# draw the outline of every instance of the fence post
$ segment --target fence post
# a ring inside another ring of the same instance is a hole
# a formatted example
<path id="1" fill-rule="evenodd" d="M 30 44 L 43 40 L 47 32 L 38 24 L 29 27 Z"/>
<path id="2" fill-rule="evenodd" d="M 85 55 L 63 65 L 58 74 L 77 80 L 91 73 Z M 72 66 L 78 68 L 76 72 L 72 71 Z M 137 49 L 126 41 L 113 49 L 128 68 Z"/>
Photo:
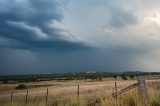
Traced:
<path id="1" fill-rule="evenodd" d="M 117 93 L 117 85 L 116 80 L 117 76 L 115 76 L 115 93 Z M 117 101 L 117 97 L 116 95 L 116 99 Z"/>
<path id="2" fill-rule="evenodd" d="M 79 98 L 79 86 L 78 84 L 77 93 L 77 101 Z"/>
<path id="3" fill-rule="evenodd" d="M 137 82 L 138 80 L 138 93 L 144 105 L 145 106 L 147 106 L 148 100 L 148 94 L 146 85 L 145 80 L 145 79 L 141 77 L 142 78 L 138 78 Z"/>
<path id="4" fill-rule="evenodd" d="M 26 95 L 25 103 L 27 103 L 28 99 L 28 89 Z"/>
<path id="5" fill-rule="evenodd" d="M 46 104 L 48 100 L 48 89 L 47 87 L 46 98 Z"/>
<path id="6" fill-rule="evenodd" d="M 13 92 L 11 92 L 11 103 L 13 99 Z"/>

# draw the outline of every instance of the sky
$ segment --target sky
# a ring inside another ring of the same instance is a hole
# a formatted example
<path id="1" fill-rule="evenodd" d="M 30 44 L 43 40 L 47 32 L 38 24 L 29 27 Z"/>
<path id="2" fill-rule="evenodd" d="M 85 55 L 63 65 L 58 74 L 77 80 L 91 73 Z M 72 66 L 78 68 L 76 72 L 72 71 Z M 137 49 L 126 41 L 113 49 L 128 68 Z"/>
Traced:
<path id="1" fill-rule="evenodd" d="M 25 74 L 51 73 L 58 72 L 74 72 L 97 71 L 115 72 L 128 71 L 139 71 L 154 72 L 152 71 L 160 72 L 160 34 L 160 0 L 0 0 L 0 75 Z"/>

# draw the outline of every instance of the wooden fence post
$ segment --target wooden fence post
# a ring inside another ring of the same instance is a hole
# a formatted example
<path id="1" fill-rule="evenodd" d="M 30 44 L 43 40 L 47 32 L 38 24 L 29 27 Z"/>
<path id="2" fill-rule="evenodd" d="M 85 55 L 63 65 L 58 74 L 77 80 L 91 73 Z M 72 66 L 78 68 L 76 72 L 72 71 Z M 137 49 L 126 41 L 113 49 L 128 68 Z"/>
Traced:
<path id="1" fill-rule="evenodd" d="M 26 104 L 28 100 L 28 89 L 27 91 L 25 101 Z"/>
<path id="2" fill-rule="evenodd" d="M 147 106 L 148 100 L 148 94 L 146 84 L 144 78 L 138 78 L 137 82 L 138 80 L 138 93 L 144 105 L 145 106 Z"/>
<path id="3" fill-rule="evenodd" d="M 116 77 L 115 78 L 115 93 L 117 93 L 117 88 Z M 117 101 L 117 97 L 116 95 L 116 99 Z"/>
<path id="4" fill-rule="evenodd" d="M 13 92 L 11 92 L 11 103 L 13 99 Z"/>
<path id="5" fill-rule="evenodd" d="M 47 87 L 46 98 L 46 104 L 48 100 L 48 89 Z"/>
<path id="6" fill-rule="evenodd" d="M 78 84 L 77 93 L 77 101 L 79 98 L 79 86 Z"/>

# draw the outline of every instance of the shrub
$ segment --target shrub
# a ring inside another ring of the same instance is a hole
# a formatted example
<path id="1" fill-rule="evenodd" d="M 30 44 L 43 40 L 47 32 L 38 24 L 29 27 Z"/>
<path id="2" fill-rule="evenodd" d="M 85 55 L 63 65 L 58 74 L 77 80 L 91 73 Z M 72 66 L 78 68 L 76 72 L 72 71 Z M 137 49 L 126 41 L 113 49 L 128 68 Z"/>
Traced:
<path id="1" fill-rule="evenodd" d="M 3 84 L 8 84 L 8 80 L 3 80 Z"/>
<path id="2" fill-rule="evenodd" d="M 19 84 L 15 89 L 24 90 L 22 89 L 27 89 L 27 86 L 23 84 Z"/>

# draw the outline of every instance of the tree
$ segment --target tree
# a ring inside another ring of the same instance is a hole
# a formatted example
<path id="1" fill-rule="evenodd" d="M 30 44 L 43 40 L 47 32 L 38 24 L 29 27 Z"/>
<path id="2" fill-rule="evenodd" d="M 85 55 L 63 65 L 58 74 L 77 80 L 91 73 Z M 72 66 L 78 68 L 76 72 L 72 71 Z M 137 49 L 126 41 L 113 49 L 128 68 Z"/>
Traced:
<path id="1" fill-rule="evenodd" d="M 114 75 L 115 80 L 117 77 L 117 75 Z"/>
<path id="2" fill-rule="evenodd" d="M 127 80 L 128 79 L 126 75 L 123 73 L 121 76 L 123 80 Z"/>
<path id="3" fill-rule="evenodd" d="M 128 76 L 132 79 L 134 79 L 134 75 L 132 75 Z"/>

